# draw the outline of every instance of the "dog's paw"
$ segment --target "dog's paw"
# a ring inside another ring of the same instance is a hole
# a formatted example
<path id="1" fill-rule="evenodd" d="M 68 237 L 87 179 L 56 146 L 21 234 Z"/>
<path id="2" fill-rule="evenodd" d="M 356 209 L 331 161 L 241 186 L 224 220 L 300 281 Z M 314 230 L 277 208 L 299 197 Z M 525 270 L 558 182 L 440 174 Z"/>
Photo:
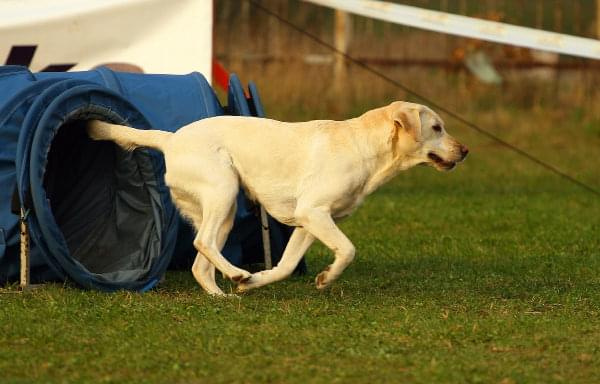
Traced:
<path id="1" fill-rule="evenodd" d="M 204 289 L 205 293 L 211 297 L 217 298 L 221 298 L 240 297 L 232 293 L 225 293 L 220 289 L 218 287 L 215 289 Z"/>
<path id="2" fill-rule="evenodd" d="M 236 291 L 238 293 L 244 293 L 248 291 L 268 284 L 270 280 L 268 278 L 270 271 L 261 271 L 253 274 L 250 277 L 239 282 Z"/>
<path id="3" fill-rule="evenodd" d="M 240 298 L 237 294 L 233 293 L 209 293 L 210 296 L 219 299 L 231 299 Z"/>
<path id="4" fill-rule="evenodd" d="M 262 275 L 263 272 L 259 272 L 253 274 L 248 278 L 241 281 L 239 283 L 237 286 L 236 291 L 238 293 L 245 293 L 249 291 L 262 285 L 260 283 Z"/>
<path id="5" fill-rule="evenodd" d="M 331 281 L 328 276 L 330 267 L 327 267 L 324 271 L 320 272 L 316 277 L 315 281 L 316 287 L 317 289 L 322 290 L 329 286 L 331 282 Z"/>
<path id="6" fill-rule="evenodd" d="M 230 280 L 237 283 L 241 283 L 246 281 L 249 280 L 252 275 L 251 273 L 244 270 L 240 270 L 240 271 L 236 273 L 229 277 Z"/>
<path id="7" fill-rule="evenodd" d="M 253 281 L 252 277 L 251 277 L 239 282 L 236 288 L 236 293 L 242 294 L 247 292 L 248 291 L 253 288 L 252 279 Z"/>

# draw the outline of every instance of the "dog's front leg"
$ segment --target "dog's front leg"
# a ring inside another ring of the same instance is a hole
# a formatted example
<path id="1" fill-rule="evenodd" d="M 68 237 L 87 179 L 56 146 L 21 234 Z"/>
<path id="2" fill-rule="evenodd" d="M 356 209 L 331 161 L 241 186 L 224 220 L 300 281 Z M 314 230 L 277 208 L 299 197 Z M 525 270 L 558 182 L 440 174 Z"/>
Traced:
<path id="1" fill-rule="evenodd" d="M 323 271 L 317 275 L 315 282 L 318 289 L 323 289 L 339 277 L 344 270 L 353 260 L 355 253 L 355 248 L 351 242 L 337 226 L 331 216 L 328 210 L 320 208 L 296 208 L 296 218 L 301 225 L 310 233 L 322 242 L 326 246 L 334 252 L 335 258 L 334 262 Z"/>
<path id="2" fill-rule="evenodd" d="M 314 236 L 301 227 L 296 227 L 289 240 L 281 259 L 275 268 L 255 273 L 248 279 L 240 283 L 237 288 L 238 292 L 243 292 L 266 285 L 273 282 L 282 280 L 290 276 L 306 251 L 314 241 Z"/>

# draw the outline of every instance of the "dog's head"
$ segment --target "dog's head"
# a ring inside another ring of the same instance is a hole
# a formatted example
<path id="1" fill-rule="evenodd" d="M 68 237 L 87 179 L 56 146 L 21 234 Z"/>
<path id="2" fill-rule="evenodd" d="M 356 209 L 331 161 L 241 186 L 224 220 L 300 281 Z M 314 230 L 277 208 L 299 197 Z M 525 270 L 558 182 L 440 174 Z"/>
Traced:
<path id="1" fill-rule="evenodd" d="M 426 106 L 405 102 L 394 102 L 387 107 L 389 114 L 389 119 L 392 126 L 389 140 L 391 143 L 393 152 L 401 153 L 406 156 L 410 166 L 418 164 L 429 164 L 439 170 L 447 171 L 453 169 L 457 163 L 463 160 L 468 153 L 468 149 L 447 133 L 443 121 L 436 113 Z"/>

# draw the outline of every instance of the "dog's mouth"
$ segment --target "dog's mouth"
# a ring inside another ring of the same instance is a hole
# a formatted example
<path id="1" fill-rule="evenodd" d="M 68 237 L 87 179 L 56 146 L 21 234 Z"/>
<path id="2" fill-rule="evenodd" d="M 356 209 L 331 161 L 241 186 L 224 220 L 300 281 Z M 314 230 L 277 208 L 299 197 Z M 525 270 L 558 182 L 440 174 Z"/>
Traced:
<path id="1" fill-rule="evenodd" d="M 443 160 L 441 157 L 436 154 L 432 152 L 429 152 L 427 156 L 431 160 L 433 165 L 437 168 L 441 170 L 445 170 L 448 171 L 454 168 L 456 164 L 456 162 L 448 161 Z"/>

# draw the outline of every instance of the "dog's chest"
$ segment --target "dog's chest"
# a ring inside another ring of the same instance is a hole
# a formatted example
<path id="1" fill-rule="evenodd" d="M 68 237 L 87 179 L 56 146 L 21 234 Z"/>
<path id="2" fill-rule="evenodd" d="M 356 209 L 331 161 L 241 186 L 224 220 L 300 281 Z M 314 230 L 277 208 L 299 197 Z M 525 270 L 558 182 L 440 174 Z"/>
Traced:
<path id="1" fill-rule="evenodd" d="M 271 193 L 258 194 L 250 188 L 242 186 L 248 198 L 264 206 L 271 216 L 275 217 L 279 221 L 285 224 L 292 225 L 297 225 L 295 214 L 299 200 L 307 200 L 302 196 L 294 196 L 287 194 L 282 191 L 271 191 Z M 329 201 L 328 205 L 330 209 L 331 215 L 334 219 L 341 219 L 349 215 L 363 202 L 366 195 L 362 191 L 352 190 L 348 190 L 347 192 Z"/>
<path id="2" fill-rule="evenodd" d="M 361 194 L 357 194 L 342 198 L 334 202 L 331 207 L 331 214 L 334 219 L 340 219 L 348 216 L 352 213 L 361 205 L 364 200 L 364 196 Z"/>

